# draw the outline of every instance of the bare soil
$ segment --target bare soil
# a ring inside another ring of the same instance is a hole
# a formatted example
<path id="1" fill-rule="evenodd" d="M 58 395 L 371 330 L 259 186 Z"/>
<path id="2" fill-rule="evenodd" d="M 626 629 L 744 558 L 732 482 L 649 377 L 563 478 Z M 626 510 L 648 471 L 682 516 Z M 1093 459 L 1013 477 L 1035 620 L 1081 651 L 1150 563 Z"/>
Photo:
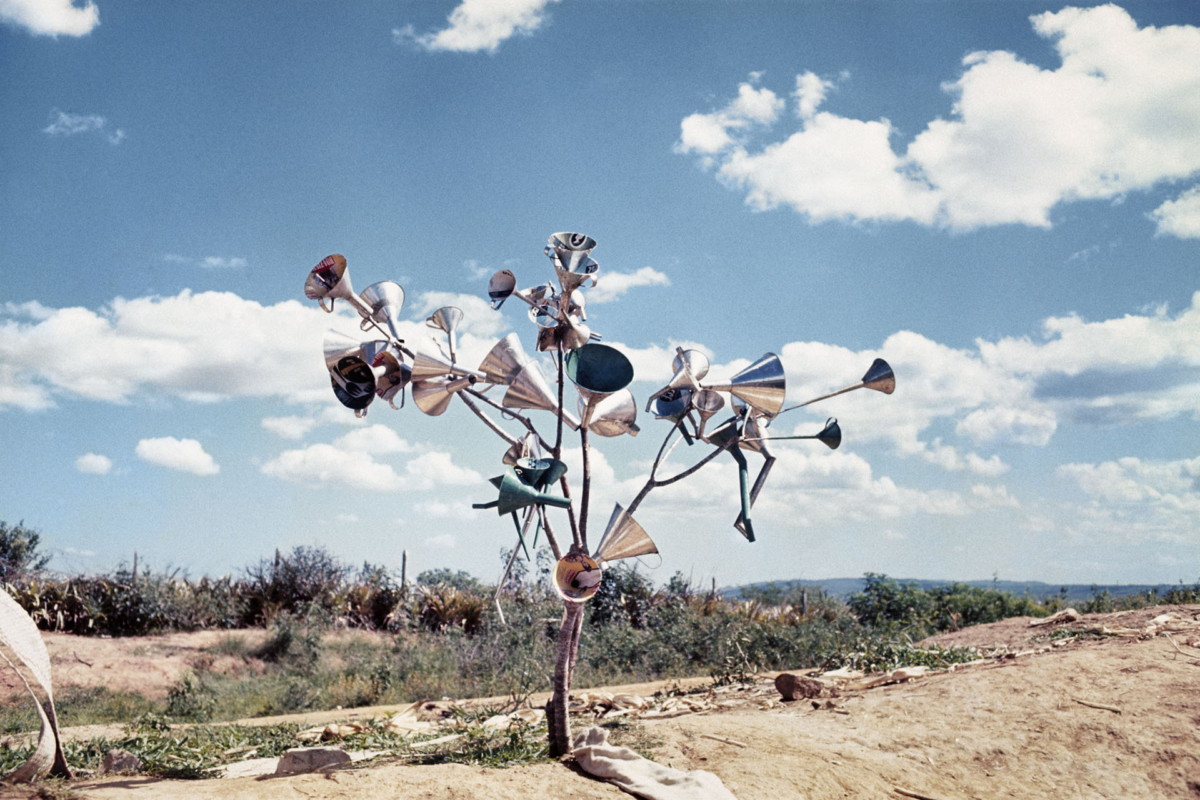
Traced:
<path id="1" fill-rule="evenodd" d="M 770 676 L 762 676 L 754 687 L 717 693 L 718 710 L 639 723 L 659 744 L 653 751 L 657 761 L 681 769 L 703 769 L 716 774 L 740 800 L 882 798 L 923 797 L 939 800 L 1010 798 L 1200 798 L 1200 640 L 1185 635 L 1133 638 L 1081 633 L 1091 626 L 1136 627 L 1167 609 L 1200 619 L 1200 606 L 1178 606 L 1107 615 L 1092 615 L 1065 625 L 1030 627 L 1028 618 L 1010 620 L 938 636 L 936 642 L 1007 650 L 1007 656 L 897 684 L 815 700 L 777 702 Z M 86 798 L 319 798 L 540 799 L 629 797 L 613 786 L 590 778 L 568 764 L 543 764 L 500 770 L 455 765 L 417 766 L 367 762 L 324 774 L 179 782 L 139 777 L 121 777 L 73 782 L 74 791 Z M 119 651 L 140 646 L 132 640 L 109 640 L 114 666 L 108 667 L 100 649 L 87 649 L 54 643 L 58 657 L 75 652 L 105 674 L 119 674 L 125 661 Z M 184 650 L 149 661 L 151 674 L 165 673 L 189 657 Z M 57 684 L 69 683 L 76 672 L 55 662 Z M 1054 628 L 1080 631 L 1078 638 L 1050 637 Z M 33 797 L 27 790 L 9 790 L 13 797 Z M 635 690 L 649 695 L 656 687 L 643 685 Z M 577 731 L 589 723 L 576 718 Z"/>

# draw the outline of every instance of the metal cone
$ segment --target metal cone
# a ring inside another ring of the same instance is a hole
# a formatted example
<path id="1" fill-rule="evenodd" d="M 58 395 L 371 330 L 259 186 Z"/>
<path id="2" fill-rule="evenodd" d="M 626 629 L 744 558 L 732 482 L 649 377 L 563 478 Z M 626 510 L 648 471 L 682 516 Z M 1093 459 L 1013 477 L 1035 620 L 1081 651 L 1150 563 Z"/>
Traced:
<path id="1" fill-rule="evenodd" d="M 382 281 L 371 285 L 362 291 L 360 298 L 371 311 L 370 318 L 375 322 L 385 326 L 395 340 L 403 341 L 398 333 L 397 326 L 400 321 L 400 313 L 403 307 L 405 296 L 403 288 L 398 284 L 392 281 Z"/>
<path id="2" fill-rule="evenodd" d="M 620 504 L 616 504 L 604 534 L 594 556 L 602 563 L 659 552 L 656 546 L 645 531 L 628 513 Z"/>
<path id="3" fill-rule="evenodd" d="M 589 409 L 591 417 L 587 426 L 591 432 L 604 437 L 614 437 L 627 434 L 635 437 L 640 430 L 636 424 L 636 404 L 631 391 L 626 388 L 618 392 L 604 396 Z M 584 390 L 580 390 L 578 410 L 581 417 L 587 417 L 589 412 L 588 404 L 584 397 Z"/>
<path id="4" fill-rule="evenodd" d="M 471 384 L 471 380 L 467 377 L 456 378 L 440 377 L 419 381 L 413 381 L 411 388 L 412 398 L 420 410 L 424 413 L 431 416 L 438 416 L 445 412 L 449 406 L 455 393 Z"/>
<path id="5" fill-rule="evenodd" d="M 494 345 L 480 366 L 478 371 L 485 375 L 488 382 L 495 384 L 508 385 L 512 379 L 531 359 L 523 348 L 518 335 L 514 332 L 507 335 Z"/>
<path id="6" fill-rule="evenodd" d="M 889 395 L 893 393 L 895 388 L 895 376 L 889 364 L 882 359 L 876 358 L 862 379 L 863 387 L 875 390 Z"/>
<path id="7" fill-rule="evenodd" d="M 546 380 L 537 362 L 530 361 L 511 379 L 508 389 L 502 401 L 502 405 L 509 408 L 524 409 L 538 409 L 558 413 L 557 397 Z M 574 430 L 578 430 L 580 422 L 564 410 L 563 415 L 564 422 Z"/>
<path id="8" fill-rule="evenodd" d="M 758 360 L 732 377 L 728 384 L 706 387 L 721 391 L 728 391 L 761 413 L 772 417 L 779 413 L 783 405 L 786 389 L 786 382 L 783 366 L 778 356 L 772 353 L 766 353 Z"/>

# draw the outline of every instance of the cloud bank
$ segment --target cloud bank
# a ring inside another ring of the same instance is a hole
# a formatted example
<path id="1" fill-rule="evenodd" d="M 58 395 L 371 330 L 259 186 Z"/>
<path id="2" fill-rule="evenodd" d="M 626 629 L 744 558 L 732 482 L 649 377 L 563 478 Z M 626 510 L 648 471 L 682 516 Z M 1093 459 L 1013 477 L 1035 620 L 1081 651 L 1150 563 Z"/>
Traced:
<path id="1" fill-rule="evenodd" d="M 902 149 L 892 147 L 896 131 L 887 119 L 858 120 L 819 110 L 834 83 L 807 72 L 798 76 L 792 97 L 801 128 L 782 140 L 756 146 L 753 136 L 776 124 L 784 102 L 769 90 L 742 83 L 736 99 L 719 111 L 693 114 L 682 120 L 677 152 L 695 154 L 728 186 L 745 192 L 747 204 L 758 211 L 787 206 L 816 223 L 829 220 L 915 223 L 961 230 L 1008 224 L 1051 227 L 1051 211 L 1061 203 L 1113 199 L 1171 182 L 1195 178 L 1200 166 L 1200 40 L 1200 28 L 1192 26 L 1139 27 L 1128 13 L 1114 4 L 1087 9 L 1070 8 L 1030 17 L 1035 33 L 1053 43 L 1062 65 L 1044 70 L 1007 51 L 974 52 L 965 57 L 963 74 L 943 86 L 955 99 L 948 118 L 934 120 Z M 1191 188 L 1153 213 L 1161 235 L 1200 236 L 1200 200 Z"/>

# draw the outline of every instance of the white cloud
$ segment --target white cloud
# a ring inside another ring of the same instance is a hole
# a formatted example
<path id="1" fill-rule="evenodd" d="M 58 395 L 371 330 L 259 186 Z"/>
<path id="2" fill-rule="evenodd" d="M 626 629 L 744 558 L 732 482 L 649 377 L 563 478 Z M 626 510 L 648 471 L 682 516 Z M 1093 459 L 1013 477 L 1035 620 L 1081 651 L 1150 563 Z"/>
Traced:
<path id="1" fill-rule="evenodd" d="M 390 464 L 376 462 L 368 452 L 344 450 L 329 444 L 319 443 L 302 449 L 286 451 L 262 466 L 261 470 L 264 474 L 287 481 L 322 486 L 342 486 L 350 488 L 381 492 L 398 492 L 413 488 Z"/>
<path id="2" fill-rule="evenodd" d="M 738 89 L 738 96 L 722 110 L 706 114 L 691 114 L 681 122 L 681 137 L 675 148 L 676 152 L 706 155 L 715 154 L 735 144 L 731 131 L 742 131 L 758 126 L 768 126 L 776 120 L 786 103 L 768 88 L 757 89 L 749 82 L 743 82 Z"/>
<path id="3" fill-rule="evenodd" d="M 458 466 L 453 463 L 450 455 L 444 452 L 428 451 L 409 461 L 406 467 L 406 473 L 419 482 L 441 485 L 475 485 L 483 482 L 483 477 L 476 471 Z"/>
<path id="4" fill-rule="evenodd" d="M 515 35 L 530 35 L 545 22 L 544 10 L 548 4 L 559 0 L 463 0 L 448 17 L 449 27 L 437 32 L 417 35 L 411 26 L 393 30 L 393 37 L 398 43 L 411 42 L 428 51 L 475 52 L 495 52 L 501 43 Z"/>
<path id="5" fill-rule="evenodd" d="M 123 404 L 156 392 L 198 403 L 233 397 L 279 397 L 291 402 L 334 402 L 320 352 L 326 328 L 335 327 L 357 338 L 370 338 L 358 331 L 358 317 L 345 312 L 327 316 L 316 307 L 289 300 L 268 307 L 227 292 L 193 293 L 187 290 L 173 297 L 119 298 L 99 311 L 76 307 L 43 311 L 32 323 L 18 319 L 0 319 L 0 404 L 35 410 L 52 406 L 57 395 Z M 405 325 L 407 335 L 419 335 L 424 326 Z"/>
<path id="6" fill-rule="evenodd" d="M 88 453 L 79 457 L 75 463 L 76 469 L 80 472 L 88 474 L 105 475 L 111 470 L 113 464 L 110 458 L 103 455 L 92 453 Z"/>
<path id="7" fill-rule="evenodd" d="M 445 533 L 426 538 L 424 541 L 425 546 L 447 549 L 453 549 L 456 545 L 456 537 L 451 534 Z"/>
<path id="8" fill-rule="evenodd" d="M 974 411 L 958 422 L 955 432 L 979 443 L 1010 442 L 1040 446 L 1047 444 L 1057 428 L 1057 421 L 1054 414 L 1047 408 L 1038 406 L 1017 408 L 996 405 Z"/>
<path id="9" fill-rule="evenodd" d="M 124 131 L 120 129 L 109 131 L 106 118 L 98 115 L 84 115 L 68 113 L 55 109 L 52 113 L 52 121 L 42 132 L 54 136 L 72 136 L 94 131 L 104 135 L 111 144 L 118 145 L 125 137 Z M 2 9 L 4 0 L 0 0 L 0 9 Z"/>
<path id="10" fill-rule="evenodd" d="M 717 115 L 691 115 L 683 121 L 680 151 L 720 158 L 720 180 L 746 191 L 747 203 L 759 210 L 786 205 L 814 220 L 911 221 L 961 230 L 1005 223 L 1049 227 L 1051 209 L 1063 202 L 1115 198 L 1165 182 L 1188 178 L 1200 171 L 1200 142 L 1193 132 L 1200 127 L 1200 28 L 1186 25 L 1140 29 L 1128 13 L 1113 4 L 1086 9 L 1068 8 L 1031 17 L 1035 33 L 1052 42 L 1062 62 L 1056 69 L 1043 69 L 1003 51 L 969 53 L 959 78 L 944 85 L 955 99 L 949 117 L 933 120 L 899 152 L 890 143 L 895 132 L 888 120 L 856 120 L 816 110 L 829 85 L 807 72 L 796 79 L 800 130 L 781 141 L 754 148 L 730 134 L 738 126 Z M 1161 233 L 1189 232 L 1195 218 L 1190 193 L 1156 211 Z"/>
<path id="11" fill-rule="evenodd" d="M 480 511 L 473 509 L 469 502 L 453 503 L 448 503 L 437 501 L 422 501 L 413 505 L 413 509 L 422 516 L 437 519 L 448 519 L 466 521 L 479 521 Z"/>
<path id="12" fill-rule="evenodd" d="M 1057 470 L 1060 476 L 1073 481 L 1092 501 L 1075 509 L 1075 532 L 1089 538 L 1117 536 L 1130 541 L 1152 540 L 1200 543 L 1197 533 L 1200 528 L 1200 459 L 1165 461 L 1144 460 L 1133 456 L 1096 464 L 1076 463 L 1063 465 Z"/>
<path id="13" fill-rule="evenodd" d="M 812 117 L 830 89 L 834 87 L 833 83 L 822 79 L 814 73 L 806 72 L 797 76 L 796 81 L 796 88 L 793 94 L 797 102 L 796 115 L 802 119 Z"/>
<path id="14" fill-rule="evenodd" d="M 355 429 L 339 438 L 332 443 L 341 449 L 372 454 L 408 453 L 416 451 L 413 446 L 397 434 L 394 429 L 382 424 L 376 424 Z"/>
<path id="15" fill-rule="evenodd" d="M 484 478 L 474 471 L 454 464 L 449 454 L 429 450 L 408 461 L 402 474 L 391 464 L 375 460 L 375 456 L 410 452 L 414 449 L 386 426 L 375 425 L 352 431 L 330 444 L 318 443 L 299 449 L 286 451 L 261 466 L 262 473 L 284 480 L 301 483 L 334 485 L 379 492 L 426 491 L 440 485 L 470 485 L 482 482 Z"/>
<path id="16" fill-rule="evenodd" d="M 261 419 L 261 427 L 285 439 L 296 440 L 302 439 L 311 429 L 317 425 L 317 420 L 312 418 L 296 416 L 287 416 L 283 417 L 270 417 Z"/>
<path id="17" fill-rule="evenodd" d="M 645 266 L 631 273 L 608 271 L 601 272 L 598 276 L 596 286 L 588 291 L 586 296 L 589 303 L 598 304 L 610 302 L 619 298 L 631 289 L 644 286 L 670 286 L 670 281 L 667 275 L 648 266 Z"/>
<path id="18" fill-rule="evenodd" d="M 1176 200 L 1164 202 L 1149 216 L 1157 221 L 1157 234 L 1174 236 L 1183 239 L 1200 239 L 1200 187 L 1194 187 L 1182 193 Z"/>
<path id="19" fill-rule="evenodd" d="M 99 12 L 95 3 L 88 1 L 81 7 L 75 5 L 74 0 L 0 0 L 0 21 L 25 28 L 35 35 L 45 35 L 57 37 L 58 35 L 81 36 L 88 34 L 99 24 Z"/>
<path id="20" fill-rule="evenodd" d="M 160 437 L 140 440 L 135 449 L 136 455 L 143 460 L 160 466 L 201 476 L 215 475 L 220 471 L 212 456 L 205 452 L 202 445 L 195 439 L 177 439 L 173 437 Z"/>

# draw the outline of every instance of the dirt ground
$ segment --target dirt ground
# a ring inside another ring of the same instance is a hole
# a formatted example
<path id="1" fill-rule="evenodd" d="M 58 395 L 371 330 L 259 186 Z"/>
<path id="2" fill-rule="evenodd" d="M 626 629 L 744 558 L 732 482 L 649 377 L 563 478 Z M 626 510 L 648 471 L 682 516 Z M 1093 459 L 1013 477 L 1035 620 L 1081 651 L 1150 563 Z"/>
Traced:
<path id="1" fill-rule="evenodd" d="M 1010 798 L 1200 798 L 1200 635 L 1183 633 L 1142 638 L 1085 634 L 1050 647 L 1052 628 L 1139 627 L 1156 615 L 1173 609 L 1189 620 L 1200 619 L 1200 606 L 1174 606 L 1108 615 L 1092 615 L 1064 625 L 1029 627 L 1029 619 L 1014 619 L 935 637 L 939 643 L 999 649 L 1004 655 L 980 663 L 828 699 L 778 702 L 770 675 L 753 687 L 716 694 L 717 710 L 642 722 L 650 736 L 662 742 L 653 752 L 657 761 L 680 769 L 714 772 L 740 800 L 878 798 L 923 797 L 939 800 Z M 545 764 L 500 770 L 453 765 L 415 766 L 368 762 L 323 774 L 178 782 L 137 776 L 73 782 L 77 795 L 89 798 L 251 798 L 384 798 L 538 800 L 629 797 L 612 785 L 594 780 L 570 765 Z M 52 639 L 57 684 L 69 683 L 76 671 L 61 668 L 73 651 L 108 675 L 125 669 L 119 655 L 133 640 L 107 641 L 115 661 L 109 670 L 100 651 Z M 189 656 L 180 652 L 152 665 L 156 676 Z M 135 657 L 154 661 L 152 644 Z M 24 790 L 9 790 L 12 797 L 33 797 Z M 575 730 L 586 727 L 587 719 L 574 719 Z M 643 685 L 635 691 L 649 695 L 655 687 Z M 370 714 L 371 709 L 329 715 Z"/>

